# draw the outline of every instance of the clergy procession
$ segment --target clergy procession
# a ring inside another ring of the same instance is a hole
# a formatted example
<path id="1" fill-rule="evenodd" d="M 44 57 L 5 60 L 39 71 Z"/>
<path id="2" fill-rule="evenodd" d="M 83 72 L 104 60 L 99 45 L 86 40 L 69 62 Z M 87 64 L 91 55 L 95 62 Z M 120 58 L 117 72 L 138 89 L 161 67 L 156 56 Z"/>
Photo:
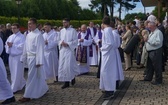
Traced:
<path id="1" fill-rule="evenodd" d="M 109 99 L 113 97 L 116 90 L 116 82 L 124 79 L 121 60 L 118 49 L 120 45 L 120 37 L 116 29 L 111 27 L 111 22 L 109 17 L 105 17 L 101 26 L 95 27 L 94 23 L 90 21 L 89 26 L 83 23 L 78 31 L 71 27 L 70 20 L 67 18 L 63 19 L 63 28 L 59 31 L 55 30 L 49 22 L 46 22 L 41 30 L 38 26 L 37 20 L 34 18 L 30 18 L 28 21 L 28 30 L 22 34 L 19 29 L 20 27 L 18 23 L 12 23 L 11 28 L 12 33 L 5 41 L 1 36 L 1 54 L 4 49 L 8 57 L 8 63 L 1 62 L 1 77 L 3 81 L 0 86 L 0 100 L 6 100 L 1 103 L 4 104 L 8 104 L 16 101 L 14 95 L 23 89 L 24 89 L 23 97 L 18 100 L 20 102 L 26 102 L 32 99 L 37 99 L 41 97 L 46 94 L 50 90 L 47 84 L 47 80 L 51 80 L 54 82 L 62 82 L 65 84 L 60 88 L 64 89 L 70 87 L 70 82 L 72 86 L 76 83 L 75 76 L 86 75 L 90 72 L 90 66 L 98 67 L 97 78 L 100 78 L 100 89 L 105 92 L 104 99 Z M 6 72 L 6 66 L 9 65 L 10 75 L 10 80 L 8 80 Z M 27 78 L 23 75 L 26 67 L 28 69 Z M 3 45 L 3 40 L 5 42 Z"/>
<path id="2" fill-rule="evenodd" d="M 42 25 L 38 23 L 36 18 L 30 18 L 27 23 L 27 31 L 23 32 L 20 31 L 20 26 L 18 23 L 8 24 L 10 27 L 11 34 L 7 35 L 3 25 L 0 25 L 0 51 L 1 55 L 0 62 L 0 96 L 1 104 L 9 104 L 17 101 L 21 103 L 28 102 L 34 99 L 38 99 L 45 96 L 50 90 L 48 82 L 49 80 L 55 83 L 62 83 L 61 87 L 62 91 L 70 87 L 73 88 L 74 85 L 78 84 L 76 78 L 85 75 L 89 75 L 92 67 L 96 68 L 96 75 L 93 76 L 99 81 L 99 88 L 103 94 L 103 100 L 109 100 L 114 98 L 116 92 L 121 83 L 124 81 L 124 71 L 130 71 L 136 63 L 138 69 L 144 69 L 143 79 L 138 81 L 152 81 L 151 85 L 159 85 L 163 83 L 163 78 L 162 74 L 165 70 L 165 66 L 167 59 L 167 52 L 168 18 L 166 17 L 166 21 L 164 25 L 162 25 L 162 21 L 158 19 L 151 13 L 144 21 L 141 20 L 136 16 L 134 21 L 125 23 L 125 24 L 118 19 L 112 20 L 106 15 L 102 20 L 102 24 L 95 24 L 92 21 L 88 24 L 83 24 L 79 27 L 75 29 L 72 25 L 69 18 L 63 18 L 61 27 L 53 26 L 48 22 Z M 18 92 L 24 90 L 24 94 L 18 100 L 14 99 Z M 7 74 L 9 68 L 10 75 Z M 153 75 L 155 76 L 153 81 Z M 25 77 L 25 72 L 27 73 Z"/>

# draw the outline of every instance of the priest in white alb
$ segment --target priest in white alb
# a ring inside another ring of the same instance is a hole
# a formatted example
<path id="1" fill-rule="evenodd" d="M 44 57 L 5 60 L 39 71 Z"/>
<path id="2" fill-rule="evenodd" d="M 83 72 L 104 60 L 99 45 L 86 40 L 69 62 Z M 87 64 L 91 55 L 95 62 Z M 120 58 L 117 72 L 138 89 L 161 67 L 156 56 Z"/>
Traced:
<path id="1" fill-rule="evenodd" d="M 89 28 L 87 30 L 91 35 L 92 43 L 89 48 L 89 53 L 90 65 L 95 66 L 99 65 L 98 64 L 98 59 L 97 48 L 96 50 L 97 46 L 95 42 L 95 38 L 97 31 L 98 30 L 94 27 L 94 23 L 92 22 L 89 23 Z"/>
<path id="2" fill-rule="evenodd" d="M 103 26 L 102 23 L 100 27 L 99 25 L 97 28 L 97 33 L 95 37 L 95 41 L 97 45 L 98 49 L 97 52 L 98 50 L 98 65 L 97 78 L 100 78 L 100 74 L 101 64 L 101 58 L 102 54 L 101 56 L 101 50 L 100 49 L 102 46 L 102 34 L 103 30 Z"/>
<path id="3" fill-rule="evenodd" d="M 23 96 L 24 97 L 18 100 L 21 102 L 26 102 L 31 100 L 29 99 L 36 99 L 41 97 L 48 91 L 48 87 L 46 82 L 45 79 L 45 74 L 43 69 L 44 59 L 44 39 L 40 31 L 36 28 L 37 26 L 37 20 L 34 18 L 30 18 L 28 21 L 28 26 L 31 30 L 31 32 L 27 35 L 26 40 L 24 47 L 23 53 L 21 59 L 22 62 L 27 61 L 28 67 L 28 76 L 26 84 L 25 91 Z"/>
<path id="4" fill-rule="evenodd" d="M 58 37 L 59 49 L 59 55 L 60 53 L 59 59 L 59 63 L 58 76 L 58 80 L 64 82 L 65 82 L 63 86 L 61 88 L 63 89 L 68 87 L 70 86 L 69 82 L 70 84 L 70 81 L 73 86 L 75 83 L 75 75 L 76 77 L 79 73 L 79 69 L 78 68 L 76 59 L 75 54 L 75 48 L 77 48 L 78 39 L 77 37 L 77 33 L 75 29 L 69 27 L 70 25 L 70 20 L 68 18 L 64 18 L 66 19 L 63 19 L 63 24 L 64 28 L 60 31 L 60 33 Z"/>
<path id="5" fill-rule="evenodd" d="M 116 73 L 117 71 L 116 75 L 116 79 L 117 83 L 116 81 L 116 87 L 119 88 L 119 83 L 123 81 L 124 79 L 123 67 L 122 66 L 121 57 L 119 51 L 118 47 L 119 48 L 121 44 L 120 36 L 117 29 L 115 29 L 115 25 L 112 21 L 111 24 L 111 25 L 114 38 L 115 46 L 116 47 L 114 47 L 116 51 L 116 55 L 117 59 L 116 58 L 117 62 L 117 69 Z"/>
<path id="6" fill-rule="evenodd" d="M 77 59 L 80 72 L 80 74 L 84 74 L 85 72 L 85 74 L 89 72 L 90 68 L 89 52 L 89 47 L 92 43 L 91 35 L 88 31 L 87 33 L 87 27 L 84 23 L 81 27 L 81 32 L 79 32 L 78 37 L 78 47 L 76 51 L 76 59 Z"/>
<path id="7" fill-rule="evenodd" d="M 52 24 L 48 22 L 44 24 L 44 28 L 45 32 L 43 35 L 44 41 L 45 41 L 44 52 L 45 59 L 44 60 L 44 65 L 43 65 L 45 73 L 46 79 L 51 79 L 55 81 L 57 81 L 58 77 L 57 79 L 58 73 L 58 58 L 57 43 L 57 35 L 56 31 L 52 30 L 51 25 Z"/>
<path id="8" fill-rule="evenodd" d="M 15 98 L 13 94 L 13 92 L 11 88 L 10 84 L 7 78 L 7 75 L 5 66 L 3 61 L 1 57 L 0 58 L 0 101 L 3 100 L 5 100 L 0 104 L 9 104 L 13 102 L 15 102 Z M 4 48 L 2 39 L 0 37 L 0 55 L 1 55 Z"/>
<path id="9" fill-rule="evenodd" d="M 9 37 L 6 42 L 5 49 L 7 54 L 9 54 L 9 68 L 11 76 L 11 87 L 14 93 L 15 93 L 20 90 L 22 90 L 26 83 L 24 76 L 24 67 L 23 63 L 20 62 L 20 59 L 23 52 L 23 48 L 25 41 L 25 36 L 19 31 L 19 27 L 20 27 L 18 23 L 14 23 L 13 25 L 12 23 L 12 30 L 13 34 L 10 36 Z"/>
<path id="10" fill-rule="evenodd" d="M 113 40 L 115 40 L 112 32 L 112 28 L 110 26 L 110 17 L 104 17 L 102 22 L 103 24 L 104 29 L 102 37 L 102 47 L 100 48 L 102 55 L 101 69 L 100 76 L 100 89 L 103 91 L 105 91 L 105 95 L 104 95 L 103 99 L 107 100 L 112 98 L 114 95 L 114 93 L 116 89 L 116 78 L 118 70 L 117 68 L 117 64 L 116 49 L 115 41 Z"/>

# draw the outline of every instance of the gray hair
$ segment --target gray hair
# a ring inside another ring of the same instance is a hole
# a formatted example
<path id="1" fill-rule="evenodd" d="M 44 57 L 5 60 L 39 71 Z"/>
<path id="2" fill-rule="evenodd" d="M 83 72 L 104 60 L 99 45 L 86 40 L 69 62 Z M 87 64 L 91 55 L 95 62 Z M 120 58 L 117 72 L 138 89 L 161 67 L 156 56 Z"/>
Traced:
<path id="1" fill-rule="evenodd" d="M 10 22 L 9 24 L 8 22 L 6 25 L 7 28 L 7 26 L 11 26 Z"/>
<path id="2" fill-rule="evenodd" d="M 151 26 L 156 26 L 156 23 L 152 21 L 151 21 L 147 24 L 153 25 Z"/>

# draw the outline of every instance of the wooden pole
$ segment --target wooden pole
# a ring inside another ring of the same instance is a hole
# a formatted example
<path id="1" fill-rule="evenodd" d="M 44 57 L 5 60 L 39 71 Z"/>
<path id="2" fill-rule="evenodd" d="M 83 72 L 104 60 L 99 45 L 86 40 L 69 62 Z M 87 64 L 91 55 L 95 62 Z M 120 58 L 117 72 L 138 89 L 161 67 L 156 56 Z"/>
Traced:
<path id="1" fill-rule="evenodd" d="M 158 18 L 160 18 L 160 14 L 161 6 L 161 0 L 158 0 Z"/>

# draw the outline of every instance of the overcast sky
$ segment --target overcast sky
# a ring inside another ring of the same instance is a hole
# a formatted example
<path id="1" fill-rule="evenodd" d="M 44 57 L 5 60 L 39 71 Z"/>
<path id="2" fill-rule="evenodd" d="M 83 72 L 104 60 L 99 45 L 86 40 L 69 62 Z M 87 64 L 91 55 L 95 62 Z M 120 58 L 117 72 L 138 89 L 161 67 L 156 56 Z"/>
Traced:
<path id="1" fill-rule="evenodd" d="M 138 13 L 140 12 L 144 13 L 144 8 L 141 2 L 139 3 L 135 3 L 138 4 L 135 6 L 137 7 L 132 10 L 129 10 L 128 13 Z M 90 0 L 77 0 L 79 1 L 79 5 L 83 8 L 89 8 L 88 4 L 92 4 L 90 2 Z M 116 6 L 114 10 L 114 16 L 118 16 L 119 15 L 117 9 L 118 11 L 118 6 Z M 154 8 L 155 7 L 147 7 L 146 10 L 146 12 L 151 13 Z M 124 17 L 127 13 L 127 12 L 122 11 L 122 18 L 124 18 Z M 124 9 L 123 8 L 123 10 L 124 10 Z"/>

